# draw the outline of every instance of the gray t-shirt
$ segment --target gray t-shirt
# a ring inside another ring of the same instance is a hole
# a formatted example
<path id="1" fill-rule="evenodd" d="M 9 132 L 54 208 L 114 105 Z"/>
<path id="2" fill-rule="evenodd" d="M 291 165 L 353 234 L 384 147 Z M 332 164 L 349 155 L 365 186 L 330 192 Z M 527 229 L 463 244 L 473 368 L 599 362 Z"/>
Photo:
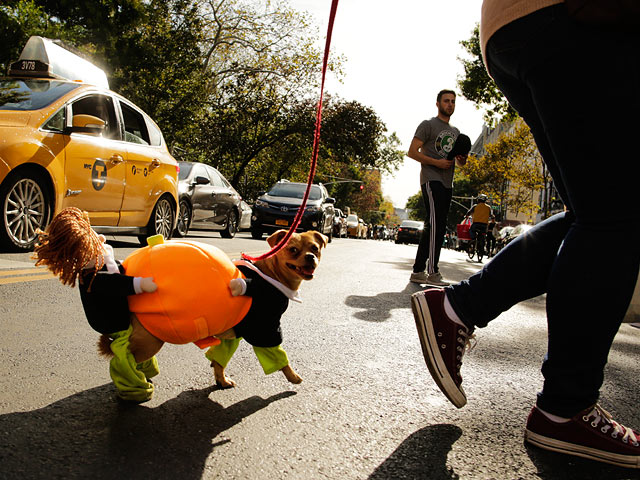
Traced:
<path id="1" fill-rule="evenodd" d="M 432 158 L 446 158 L 447 154 L 451 151 L 459 133 L 458 129 L 443 121 L 437 117 L 434 117 L 429 120 L 422 121 L 415 132 L 414 136 L 424 142 L 420 152 Z M 421 165 L 420 182 L 424 184 L 430 181 L 439 181 L 447 188 L 452 188 L 455 165 L 455 161 L 451 168 L 444 170 L 431 165 Z"/>

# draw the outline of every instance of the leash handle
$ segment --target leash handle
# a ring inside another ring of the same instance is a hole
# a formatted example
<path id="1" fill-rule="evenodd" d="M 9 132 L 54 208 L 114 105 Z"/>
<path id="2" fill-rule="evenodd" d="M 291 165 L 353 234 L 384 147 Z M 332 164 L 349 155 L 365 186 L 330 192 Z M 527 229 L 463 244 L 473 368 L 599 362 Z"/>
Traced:
<path id="1" fill-rule="evenodd" d="M 301 204 L 292 224 L 284 238 L 269 251 L 257 257 L 252 257 L 243 253 L 242 258 L 249 261 L 254 261 L 266 259 L 274 255 L 282 249 L 286 245 L 298 226 L 301 220 L 305 210 L 311 187 L 315 175 L 319 150 L 320 134 L 322 115 L 322 111 L 324 88 L 332 33 L 338 2 L 338 0 L 332 0 L 323 59 L 322 74 L 320 97 L 317 108 L 311 161 L 309 174 L 307 182 L 307 187 Z"/>

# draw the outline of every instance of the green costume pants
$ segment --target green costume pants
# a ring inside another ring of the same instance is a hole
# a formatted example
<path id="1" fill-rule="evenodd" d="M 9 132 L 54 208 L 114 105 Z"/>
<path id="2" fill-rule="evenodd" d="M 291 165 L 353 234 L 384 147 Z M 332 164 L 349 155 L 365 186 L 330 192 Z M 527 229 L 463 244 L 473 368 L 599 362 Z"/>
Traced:
<path id="1" fill-rule="evenodd" d="M 259 347 L 253 346 L 253 349 L 264 371 L 267 375 L 282 369 L 289 364 L 288 356 L 282 347 L 279 345 L 275 347 Z M 225 368 L 238 347 L 241 338 L 223 339 L 220 344 L 209 348 L 205 354 L 206 358 L 211 361 L 215 361 Z"/>
<path id="2" fill-rule="evenodd" d="M 129 338 L 132 332 L 132 327 L 109 335 L 114 340 L 111 344 L 111 349 L 114 355 L 110 363 L 110 375 L 118 391 L 118 396 L 124 400 L 138 402 L 144 402 L 150 400 L 153 394 L 154 388 L 153 384 L 148 380 L 159 373 L 157 360 L 155 356 L 150 359 L 140 363 L 136 362 L 134 357 L 129 350 Z"/>

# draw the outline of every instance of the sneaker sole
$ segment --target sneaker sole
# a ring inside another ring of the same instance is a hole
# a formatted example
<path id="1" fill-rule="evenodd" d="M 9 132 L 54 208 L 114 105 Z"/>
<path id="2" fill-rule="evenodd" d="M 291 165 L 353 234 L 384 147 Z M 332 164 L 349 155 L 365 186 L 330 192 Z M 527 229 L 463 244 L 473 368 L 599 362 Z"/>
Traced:
<path id="1" fill-rule="evenodd" d="M 526 428 L 524 437 L 526 442 L 543 449 L 547 450 L 576 456 L 622 467 L 640 469 L 640 456 L 631 456 L 613 453 L 580 445 L 570 443 L 540 435 L 527 429 Z"/>
<path id="2" fill-rule="evenodd" d="M 432 377 L 442 392 L 450 401 L 454 405 L 458 408 L 462 408 L 467 402 L 466 396 L 455 383 L 448 371 L 440 353 L 435 334 L 429 309 L 424 295 L 420 293 L 412 295 L 411 300 L 412 308 L 417 329 L 420 340 L 424 358 Z"/>

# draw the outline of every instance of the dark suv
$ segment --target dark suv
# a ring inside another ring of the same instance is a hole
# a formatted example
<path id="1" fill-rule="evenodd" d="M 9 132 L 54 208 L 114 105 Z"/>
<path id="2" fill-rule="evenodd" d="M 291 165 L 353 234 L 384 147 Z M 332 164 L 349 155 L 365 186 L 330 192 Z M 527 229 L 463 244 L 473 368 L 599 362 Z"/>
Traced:
<path id="1" fill-rule="evenodd" d="M 291 226 L 301 204 L 307 187 L 306 183 L 297 183 L 281 180 L 274 185 L 269 191 L 261 195 L 255 202 L 251 221 L 251 229 L 252 237 L 256 239 L 262 238 L 263 233 L 270 233 L 279 229 L 286 229 Z M 297 231 L 316 230 L 328 236 L 331 242 L 332 234 L 335 198 L 329 197 L 325 187 L 321 184 L 313 184 L 311 188 L 305 210 Z"/>

